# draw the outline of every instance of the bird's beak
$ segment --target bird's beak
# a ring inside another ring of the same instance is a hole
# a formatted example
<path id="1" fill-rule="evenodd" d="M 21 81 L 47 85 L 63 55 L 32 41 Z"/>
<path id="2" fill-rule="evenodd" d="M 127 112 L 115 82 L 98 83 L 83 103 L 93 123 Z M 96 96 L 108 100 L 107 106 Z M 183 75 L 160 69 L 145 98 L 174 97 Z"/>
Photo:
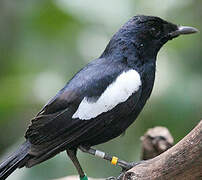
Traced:
<path id="1" fill-rule="evenodd" d="M 194 28 L 195 27 L 182 26 L 178 26 L 178 29 L 175 31 L 170 33 L 171 38 L 172 37 L 176 37 L 180 35 L 186 34 L 190 34 L 199 32 L 198 29 Z"/>

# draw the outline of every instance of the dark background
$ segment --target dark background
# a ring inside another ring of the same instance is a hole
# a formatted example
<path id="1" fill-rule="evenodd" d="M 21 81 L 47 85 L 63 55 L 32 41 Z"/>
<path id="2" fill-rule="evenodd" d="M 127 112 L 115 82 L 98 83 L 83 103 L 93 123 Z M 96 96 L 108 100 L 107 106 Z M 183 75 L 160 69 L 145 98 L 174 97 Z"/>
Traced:
<path id="1" fill-rule="evenodd" d="M 150 1 L 144 0 L 75 0 L 42 0 L 18 0 L 0 0 L 0 7 L 0 157 L 2 158 L 17 147 L 24 139 L 22 138 L 30 120 L 51 97 L 83 66 L 101 54 L 110 38 L 119 28 L 123 24 L 131 17 L 138 14 L 155 15 L 177 24 L 193 26 L 201 30 L 202 26 L 202 1 L 186 0 L 154 0 Z M 156 81 L 152 96 L 138 119 L 127 131 L 125 135 L 97 147 L 98 148 L 126 160 L 138 161 L 140 156 L 140 138 L 147 129 L 156 126 L 165 126 L 171 131 L 176 143 L 183 137 L 199 122 L 202 112 L 202 100 L 201 96 L 202 90 L 202 48 L 202 37 L 200 33 L 188 36 L 182 36 L 166 44 L 161 50 L 158 56 L 156 77 Z M 64 152 L 54 158 L 31 169 L 22 169 L 15 172 L 8 180 L 46 180 L 77 173 Z M 78 156 L 87 174 L 94 177 L 106 177 L 119 174 L 120 169 L 112 166 L 107 162 L 79 152 Z"/>

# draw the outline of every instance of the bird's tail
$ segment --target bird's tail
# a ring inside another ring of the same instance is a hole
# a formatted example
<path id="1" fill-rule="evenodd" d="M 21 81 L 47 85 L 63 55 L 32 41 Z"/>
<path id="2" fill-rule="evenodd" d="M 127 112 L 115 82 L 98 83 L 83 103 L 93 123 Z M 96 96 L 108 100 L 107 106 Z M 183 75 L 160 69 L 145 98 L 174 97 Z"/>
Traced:
<path id="1" fill-rule="evenodd" d="M 29 141 L 27 141 L 23 143 L 18 149 L 2 162 L 0 164 L 0 180 L 4 180 L 14 171 L 18 168 L 23 167 L 29 158 L 30 157 L 28 153 L 30 148 L 30 145 Z"/>

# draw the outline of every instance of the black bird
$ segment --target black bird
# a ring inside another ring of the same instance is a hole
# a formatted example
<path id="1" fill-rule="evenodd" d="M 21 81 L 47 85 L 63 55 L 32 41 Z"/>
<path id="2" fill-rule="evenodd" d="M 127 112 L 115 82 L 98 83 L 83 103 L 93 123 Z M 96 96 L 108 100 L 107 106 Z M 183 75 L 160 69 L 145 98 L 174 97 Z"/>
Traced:
<path id="1" fill-rule="evenodd" d="M 11 174 L 16 168 L 27 167 L 29 168 L 51 158 L 60 152 L 65 150 L 73 162 L 82 180 L 87 179 L 76 157 L 76 152 L 79 147 L 83 152 L 87 152 L 111 161 L 113 164 L 117 164 L 126 169 L 131 168 L 131 164 L 110 156 L 103 152 L 91 148 L 91 146 L 106 142 L 120 135 L 132 124 L 139 114 L 150 96 L 154 84 L 157 54 L 161 47 L 168 41 L 182 34 L 188 34 L 197 32 L 197 29 L 191 27 L 179 26 L 166 21 L 158 17 L 140 15 L 132 17 L 129 21 L 125 23 L 113 37 L 100 57 L 92 61 L 82 69 L 66 84 L 64 88 L 57 93 L 42 109 L 32 120 L 25 134 L 26 141 L 12 154 L 0 164 L 0 179 L 3 180 Z"/>

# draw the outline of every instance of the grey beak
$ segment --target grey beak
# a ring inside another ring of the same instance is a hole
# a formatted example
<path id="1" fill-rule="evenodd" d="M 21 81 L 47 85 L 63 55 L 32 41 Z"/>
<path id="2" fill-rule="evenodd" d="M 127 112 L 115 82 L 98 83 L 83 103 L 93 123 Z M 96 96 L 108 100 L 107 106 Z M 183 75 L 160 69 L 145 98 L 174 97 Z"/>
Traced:
<path id="1" fill-rule="evenodd" d="M 182 26 L 178 26 L 178 29 L 175 31 L 169 34 L 173 37 L 177 37 L 175 36 L 186 34 L 190 34 L 199 32 L 198 29 L 194 28 L 195 27 Z"/>

